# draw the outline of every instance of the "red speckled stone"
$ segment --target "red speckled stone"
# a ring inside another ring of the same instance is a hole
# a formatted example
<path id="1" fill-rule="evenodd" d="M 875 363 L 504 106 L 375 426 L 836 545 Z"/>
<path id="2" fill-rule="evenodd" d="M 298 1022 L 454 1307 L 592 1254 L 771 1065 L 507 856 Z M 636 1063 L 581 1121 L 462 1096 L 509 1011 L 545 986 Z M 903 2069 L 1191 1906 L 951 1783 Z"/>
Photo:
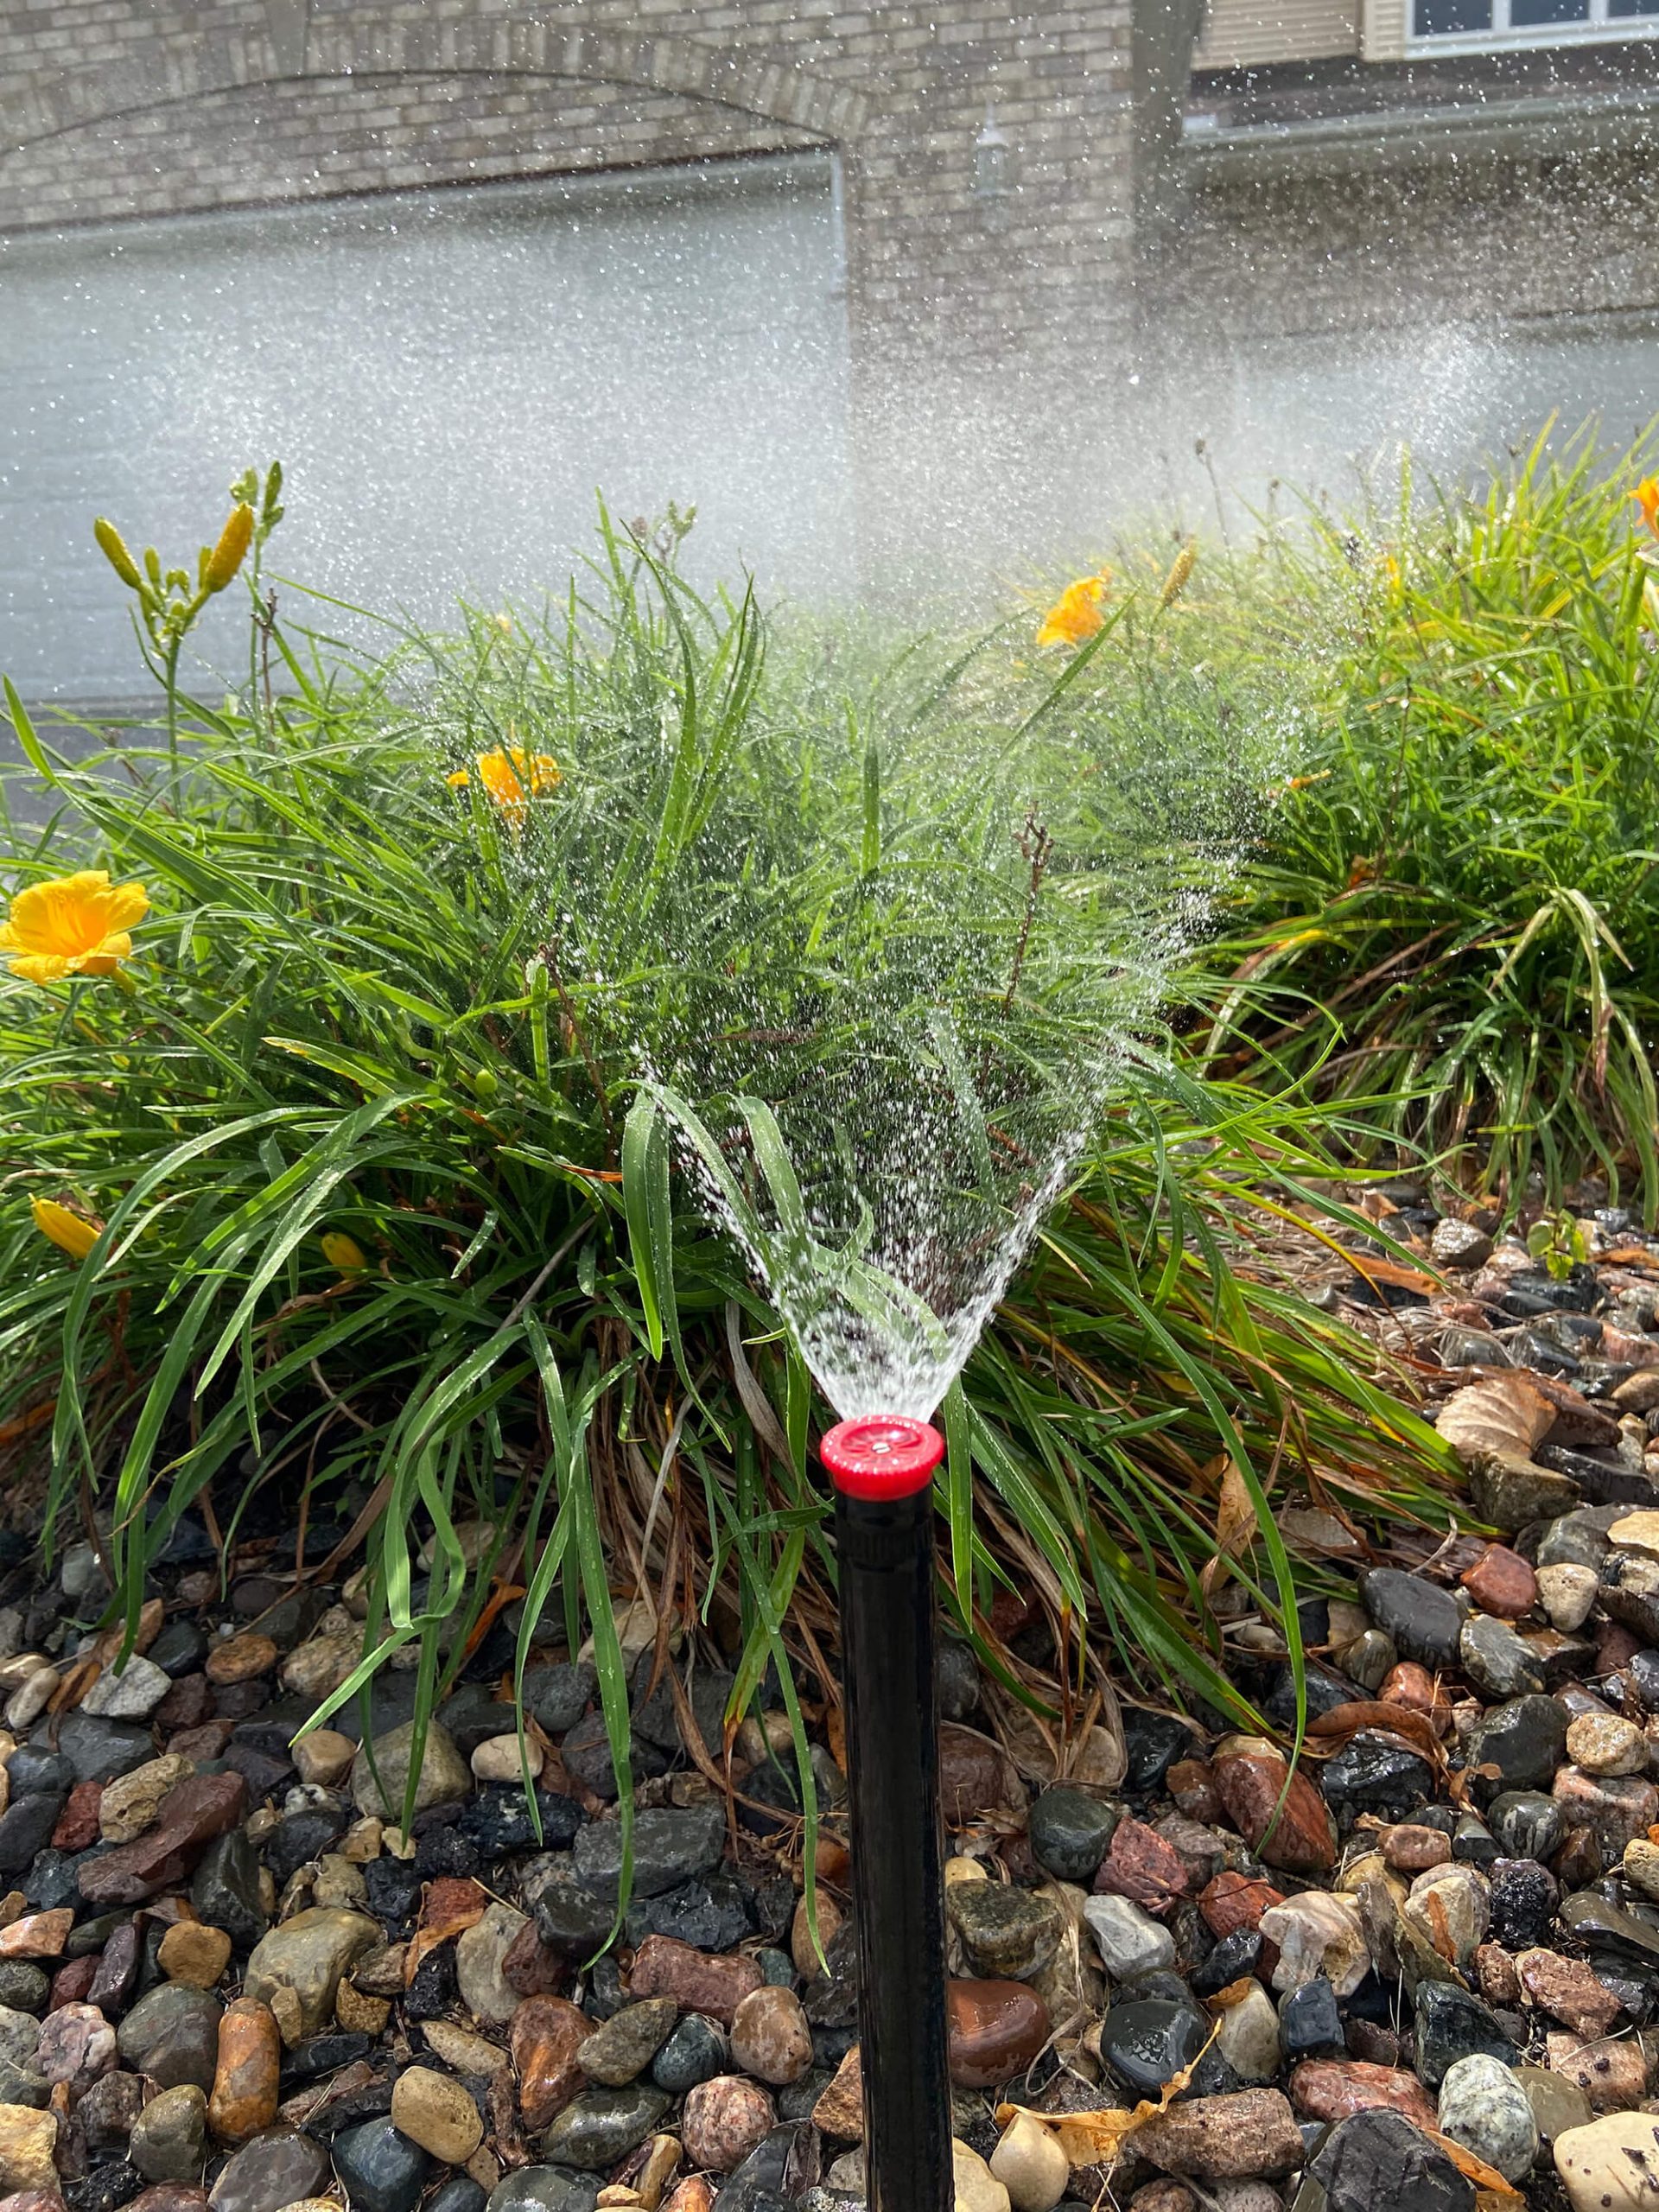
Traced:
<path id="1" fill-rule="evenodd" d="M 1147 1826 L 1130 1817 L 1120 1821 L 1113 1833 L 1109 1851 L 1096 1873 L 1092 1887 L 1097 1893 L 1121 1895 L 1154 1912 L 1165 1911 L 1189 1890 L 1188 1868 L 1171 1843 Z"/>
<path id="2" fill-rule="evenodd" d="M 1294 1776 L 1271 1835 L 1268 1832 L 1286 1783 L 1287 1764 L 1276 1752 L 1242 1751 L 1218 1761 L 1216 1767 L 1217 1784 L 1230 1821 L 1267 1865 L 1295 1873 L 1315 1873 L 1329 1871 L 1336 1862 L 1336 1840 L 1327 1808 L 1304 1771 Z"/>
<path id="3" fill-rule="evenodd" d="M 90 1847 L 99 1837 L 99 1806 L 105 1784 L 96 1781 L 81 1781 L 73 1786 L 50 1837 L 53 1848 L 76 1853 Z"/>
<path id="4" fill-rule="evenodd" d="M 1284 1895 L 1265 1881 L 1229 1870 L 1216 1876 L 1201 1892 L 1197 1903 L 1206 1923 L 1218 1940 L 1241 1929 L 1256 1929 L 1263 1911 L 1285 1902 Z"/>
<path id="5" fill-rule="evenodd" d="M 1516 1619 L 1529 1611 L 1536 1602 L 1538 1586 L 1532 1568 L 1523 1558 L 1503 1545 L 1491 1544 L 1478 1562 L 1461 1576 L 1461 1584 L 1482 1611 L 1505 1619 Z"/>
<path id="6" fill-rule="evenodd" d="M 1288 2092 L 1296 2110 L 1313 2120 L 1336 2121 L 1365 2110 L 1384 2108 L 1396 2111 L 1420 2127 L 1433 2130 L 1439 2125 L 1436 2101 L 1412 2072 L 1353 2061 L 1306 2060 L 1295 2068 L 1289 2079 Z"/>

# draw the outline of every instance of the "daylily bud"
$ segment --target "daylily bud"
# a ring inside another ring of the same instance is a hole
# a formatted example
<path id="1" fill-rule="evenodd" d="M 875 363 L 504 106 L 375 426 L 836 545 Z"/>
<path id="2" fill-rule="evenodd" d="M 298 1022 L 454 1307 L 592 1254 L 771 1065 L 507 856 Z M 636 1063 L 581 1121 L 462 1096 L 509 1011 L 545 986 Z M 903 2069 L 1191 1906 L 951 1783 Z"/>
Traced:
<path id="1" fill-rule="evenodd" d="M 1189 540 L 1179 552 L 1160 590 L 1160 607 L 1167 609 L 1180 594 L 1191 577 L 1198 557 L 1196 545 Z"/>
<path id="2" fill-rule="evenodd" d="M 223 590 L 233 580 L 247 551 L 254 528 L 253 509 L 245 502 L 238 502 L 233 508 L 207 564 L 203 575 L 204 588 L 212 594 Z"/>
<path id="3" fill-rule="evenodd" d="M 79 1262 L 85 1259 L 95 1243 L 101 1230 L 99 1224 L 88 1221 L 55 1201 L 35 1198 L 30 1201 L 35 1224 L 41 1234 Z"/>
<path id="4" fill-rule="evenodd" d="M 357 1241 L 344 1231 L 331 1231 L 323 1233 L 320 1240 L 325 1259 L 343 1274 L 364 1272 L 368 1263 L 365 1255 Z"/>
<path id="5" fill-rule="evenodd" d="M 105 518 L 95 519 L 94 532 L 96 541 L 122 582 L 133 590 L 142 592 L 144 587 L 143 580 L 118 531 L 113 524 Z"/>

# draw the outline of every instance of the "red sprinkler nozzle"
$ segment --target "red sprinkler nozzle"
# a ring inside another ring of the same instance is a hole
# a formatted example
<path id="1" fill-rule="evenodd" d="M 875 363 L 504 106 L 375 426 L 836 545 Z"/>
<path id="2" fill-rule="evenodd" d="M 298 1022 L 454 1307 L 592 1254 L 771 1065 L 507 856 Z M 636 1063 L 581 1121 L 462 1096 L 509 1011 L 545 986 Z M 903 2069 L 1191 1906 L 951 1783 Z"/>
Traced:
<path id="1" fill-rule="evenodd" d="M 927 1422 L 903 1416 L 873 1415 L 846 1421 L 836 1426 L 823 1438 L 820 1457 L 842 1495 L 878 1503 L 912 1496 L 926 1488 L 946 1449 L 943 1436 Z"/>

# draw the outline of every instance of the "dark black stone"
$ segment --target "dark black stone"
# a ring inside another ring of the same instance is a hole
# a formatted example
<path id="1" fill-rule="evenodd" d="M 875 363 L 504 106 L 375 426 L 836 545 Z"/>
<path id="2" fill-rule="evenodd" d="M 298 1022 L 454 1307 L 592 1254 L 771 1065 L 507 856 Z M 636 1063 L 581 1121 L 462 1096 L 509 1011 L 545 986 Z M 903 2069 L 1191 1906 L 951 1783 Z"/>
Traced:
<path id="1" fill-rule="evenodd" d="M 1196 1741 L 1190 1729 L 1173 1715 L 1126 1704 L 1122 1708 L 1122 1726 L 1128 1761 L 1123 1784 L 1124 1789 L 1138 1794 L 1147 1794 L 1160 1787 L 1170 1766 L 1181 1758 L 1192 1755 Z"/>
<path id="2" fill-rule="evenodd" d="M 613 1802 L 619 1794 L 607 1726 L 602 1713 L 594 1713 L 580 1721 L 567 1734 L 560 1748 L 561 1760 L 571 1777 L 604 1802 Z M 631 1736 L 629 1754 L 634 1783 L 658 1777 L 667 1771 L 666 1755 L 634 1732 Z"/>
<path id="3" fill-rule="evenodd" d="M 1404 1817 L 1433 1794 L 1435 1777 L 1427 1762 L 1397 1742 L 1373 1732 L 1362 1730 L 1319 1770 L 1319 1784 L 1328 1803 L 1356 1812 L 1370 1812 L 1397 1820 Z"/>
<path id="4" fill-rule="evenodd" d="M 344 2186 L 353 2212 L 415 2212 L 431 2162 L 427 2153 L 397 2130 L 388 2118 L 372 2120 L 335 2134 L 331 2145 L 335 2173 Z"/>
<path id="5" fill-rule="evenodd" d="M 597 1678 L 592 1668 L 586 1664 L 556 1663 L 527 1668 L 522 1684 L 524 1711 L 554 1738 L 562 1737 L 582 1719 L 597 1694 Z"/>
<path id="6" fill-rule="evenodd" d="M 435 2191 L 426 2202 L 423 2212 L 482 2212 L 486 2201 L 486 2192 L 480 2184 L 463 2175 L 457 2175 Z"/>
<path id="7" fill-rule="evenodd" d="M 303 2082 L 323 2078 L 370 2055 L 375 2040 L 363 2031 L 327 2031 L 305 2039 L 287 2054 L 282 2069 L 284 2080 Z"/>
<path id="8" fill-rule="evenodd" d="M 48 1846 L 65 1800 L 54 1794 L 41 1793 L 19 1798 L 0 1816 L 0 1874 L 15 1875 L 23 1872 Z"/>
<path id="9" fill-rule="evenodd" d="M 411 1862 L 384 1856 L 366 1861 L 362 1869 L 370 1910 L 387 1925 L 400 1926 L 412 1916 L 420 1896 L 421 1878 Z"/>
<path id="10" fill-rule="evenodd" d="M 568 1847 L 583 1822 L 576 1802 L 562 1794 L 537 1789 L 535 1796 L 542 1823 L 542 1842 L 537 1843 L 529 1807 L 522 1789 L 514 1784 L 484 1786 L 465 1802 L 452 1831 L 471 1841 L 486 1862 L 509 1851 Z"/>
<path id="11" fill-rule="evenodd" d="M 1374 1624 L 1390 1636 L 1402 1656 L 1432 1668 L 1453 1664 L 1457 1659 L 1463 1613 L 1450 1592 L 1418 1576 L 1394 1569 L 1376 1568 L 1362 1576 L 1361 1587 L 1364 1605 Z"/>
<path id="12" fill-rule="evenodd" d="M 1491 1937 L 1512 1951 L 1545 1943 L 1559 1903 L 1559 1886 L 1547 1867 L 1530 1858 L 1497 1859 L 1490 1870 Z"/>
<path id="13" fill-rule="evenodd" d="M 189 1894 L 198 1918 L 228 1933 L 237 1950 L 250 1949 L 266 1932 L 270 1923 L 261 1898 L 258 1856 L 245 1829 L 239 1827 L 210 1843 L 192 1878 Z"/>
<path id="14" fill-rule="evenodd" d="M 660 1895 L 717 1867 L 723 1854 L 726 1837 L 723 1808 L 712 1803 L 681 1810 L 648 1809 L 637 1815 L 633 1836 L 633 1895 L 641 1897 Z M 574 1856 L 578 1878 L 589 1890 L 613 1903 L 617 1896 L 621 1863 L 621 1824 L 607 1820 L 586 1824 L 575 1838 Z"/>
<path id="15" fill-rule="evenodd" d="M 785 2212 L 818 2177 L 819 2158 L 816 2138 L 810 2126 L 787 2125 L 773 2129 L 730 2174 L 715 2199 L 715 2212 Z"/>
<path id="16" fill-rule="evenodd" d="M 154 1737 L 149 1726 L 93 1716 L 77 1710 L 63 1716 L 58 1726 L 57 1749 L 69 1763 L 76 1780 L 110 1783 L 156 1756 Z"/>
<path id="17" fill-rule="evenodd" d="M 225 1770 L 241 1773 L 247 1781 L 251 1799 L 256 1802 L 271 1796 L 291 1783 L 296 1771 L 289 1756 L 273 1756 L 248 1744 L 233 1739 L 226 1747 L 221 1764 Z M 290 1816 L 302 1819 L 309 1815 Z"/>
<path id="18" fill-rule="evenodd" d="M 1659 1487 L 1643 1474 L 1616 1460 L 1544 1443 L 1533 1454 L 1537 1463 L 1577 1483 L 1585 1503 L 1590 1505 L 1624 1503 L 1650 1505 L 1659 1497 Z"/>
<path id="19" fill-rule="evenodd" d="M 662 1895 L 640 1899 L 630 1904 L 626 1923 L 629 1941 L 636 1947 L 652 1932 L 675 1938 L 704 1952 L 728 1951 L 754 1932 L 750 1910 L 743 1890 L 732 1877 L 715 1872 Z"/>
<path id="20" fill-rule="evenodd" d="M 272 1828 L 261 1845 L 264 1859 L 280 1891 L 300 1868 L 330 1850 L 349 1824 L 343 1806 L 317 1807 L 288 1815 Z"/>
<path id="21" fill-rule="evenodd" d="M 1257 1929 L 1239 1928 L 1217 1942 L 1205 1960 L 1190 1975 L 1190 1985 L 1196 1997 L 1211 1998 L 1245 1975 L 1254 1974 L 1262 1948 L 1262 1938 Z"/>
<path id="22" fill-rule="evenodd" d="M 1462 2175 L 1448 2156 L 1401 2114 L 1385 2109 L 1359 2113 L 1335 2126 L 1309 2164 L 1308 2174 L 1323 2190 L 1325 2212 L 1473 2212 L 1477 2196 L 1473 2183 Z"/>
<path id="23" fill-rule="evenodd" d="M 383 2117 L 390 2113 L 393 2087 L 392 2076 L 388 2075 L 345 2096 L 325 2103 L 306 2121 L 306 2132 L 322 2143 L 331 2143 L 336 2136 L 359 2126 L 371 2119 Z"/>
<path id="24" fill-rule="evenodd" d="M 858 1965 L 855 1930 L 849 1922 L 840 1929 L 827 1948 L 825 1956 L 827 1971 L 812 1977 L 802 1994 L 803 2006 L 809 2024 L 815 2029 L 842 2030 L 854 2027 L 857 2020 Z"/>
<path id="25" fill-rule="evenodd" d="M 452 1738 L 463 1758 L 468 1760 L 480 1744 L 494 1737 L 517 1734 L 518 1714 L 515 1706 L 499 1698 L 489 1684 L 468 1682 L 459 1687 L 440 1710 L 437 1717 Z"/>
<path id="26" fill-rule="evenodd" d="M 970 1648 L 956 1637 L 942 1637 L 938 1649 L 938 1677 L 940 1717 L 955 1721 L 965 1721 L 980 1704 L 981 1693 L 977 1664 Z"/>
<path id="27" fill-rule="evenodd" d="M 70 2212 L 114 2212 L 114 2208 L 126 2204 L 147 2186 L 144 2177 L 125 2159 L 94 2165 L 82 2179 L 65 2182 L 62 2188 L 63 2199 Z"/>
<path id="28" fill-rule="evenodd" d="M 207 1639 L 200 1626 L 188 1618 L 176 1618 L 164 1623 L 146 1656 L 174 1681 L 197 1670 L 207 1655 Z"/>
<path id="29" fill-rule="evenodd" d="M 1659 1963 L 1659 1928 L 1634 1911 L 1613 1904 L 1593 1891 L 1581 1891 L 1563 1899 L 1559 1911 L 1562 1927 L 1586 1945 L 1604 1947 L 1641 1961 Z"/>
<path id="30" fill-rule="evenodd" d="M 1033 1855 L 1041 1867 L 1058 1879 L 1085 1884 L 1090 1881 L 1104 1856 L 1118 1817 L 1116 1809 L 1082 1789 L 1062 1784 L 1043 1789 L 1033 1802 L 1028 1817 L 1028 1837 Z"/>
<path id="31" fill-rule="evenodd" d="M 412 1865 L 423 1882 L 446 1877 L 469 1877 L 477 1874 L 483 1862 L 478 1845 L 461 1831 L 458 1822 L 434 1827 L 419 1836 Z"/>
<path id="32" fill-rule="evenodd" d="M 1321 1974 L 1286 1996 L 1281 2008 L 1281 2040 L 1287 2065 L 1302 2059 L 1345 2056 L 1343 2025 L 1332 1986 L 1328 1980 Z"/>
<path id="33" fill-rule="evenodd" d="M 541 1941 L 561 1957 L 585 1961 L 607 1940 L 614 1920 L 613 1905 L 575 1883 L 553 1883 L 538 1893 L 531 1910 Z"/>
<path id="34" fill-rule="evenodd" d="M 26 1743 L 18 1746 L 6 1767 L 12 1800 L 38 1794 L 54 1794 L 66 1797 L 77 1777 L 69 1761 L 60 1754 L 44 1746 Z"/>
<path id="35" fill-rule="evenodd" d="M 82 1901 L 79 1881 L 80 1868 L 116 1847 L 100 1844 L 77 1854 L 48 1848 L 40 1853 L 18 1884 L 28 1904 L 35 1910 L 56 1910 L 67 1906 L 80 1907 Z"/>
<path id="36" fill-rule="evenodd" d="M 1471 1733 L 1467 1748 L 1467 1761 L 1478 1796 L 1486 1801 L 1503 1792 L 1549 1788 L 1557 1770 L 1564 1762 L 1567 1715 L 1554 1697 L 1534 1693 L 1512 1699 L 1489 1709 Z M 1492 1774 L 1482 1774 L 1481 1769 L 1496 1770 Z"/>
<path id="37" fill-rule="evenodd" d="M 1487 1870 L 1501 1858 L 1500 1848 L 1487 1827 L 1472 1814 L 1463 1814 L 1457 1818 L 1452 1832 L 1452 1848 L 1454 1860 Z"/>
<path id="38" fill-rule="evenodd" d="M 1510 1858 L 1545 1860 L 1552 1857 L 1565 1835 L 1565 1817 L 1553 1799 L 1535 1790 L 1507 1791 L 1495 1800 L 1488 1810 L 1489 1825 L 1503 1852 Z"/>
<path id="39" fill-rule="evenodd" d="M 675 2096 L 681 2096 L 700 2082 L 715 2078 L 728 2069 L 726 2041 L 715 2025 L 701 2014 L 683 2014 L 657 2054 L 651 2069 L 651 2078 L 659 2088 Z"/>
<path id="40" fill-rule="evenodd" d="M 1415 1997 L 1415 2069 L 1421 2082 L 1437 2091 L 1449 2067 L 1458 2060 L 1476 2052 L 1487 2053 L 1511 2068 L 1520 2063 L 1520 2052 L 1492 2009 L 1470 1992 L 1438 1980 L 1420 1982 Z"/>
<path id="41" fill-rule="evenodd" d="M 458 2005 L 459 1996 L 454 1943 L 446 1942 L 427 1953 L 422 1959 L 404 1995 L 403 2010 L 410 2019 L 423 2020 L 442 2018 Z"/>
<path id="42" fill-rule="evenodd" d="M 1306 1662 L 1306 1708 L 1309 1719 L 1320 1717 L 1344 1703 L 1364 1700 L 1369 1694 L 1357 1684 L 1317 1660 L 1310 1659 Z M 1275 1669 L 1271 1685 L 1262 1707 L 1269 1717 L 1294 1727 L 1296 1717 L 1296 1690 L 1294 1672 L 1287 1664 Z"/>
<path id="43" fill-rule="evenodd" d="M 1125 2086 L 1139 2097 L 1155 2097 L 1179 2070 L 1194 2063 L 1208 2039 L 1211 2024 L 1192 2002 L 1171 1997 L 1121 1998 L 1106 2012 L 1100 2031 L 1101 2056 Z"/>

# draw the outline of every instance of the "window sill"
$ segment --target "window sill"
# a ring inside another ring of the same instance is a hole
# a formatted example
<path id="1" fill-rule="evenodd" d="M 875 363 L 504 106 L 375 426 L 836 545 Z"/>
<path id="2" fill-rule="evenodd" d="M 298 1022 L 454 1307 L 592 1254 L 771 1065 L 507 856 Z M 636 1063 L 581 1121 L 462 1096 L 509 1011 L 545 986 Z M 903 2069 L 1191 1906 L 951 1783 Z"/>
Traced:
<path id="1" fill-rule="evenodd" d="M 1551 93 L 1501 100 L 1426 105 L 1416 101 L 1383 111 L 1291 121 L 1227 124 L 1200 111 L 1188 113 L 1183 131 L 1182 160 L 1192 183 L 1278 175 L 1322 175 L 1432 167 L 1479 158 L 1543 157 L 1590 152 L 1651 152 L 1659 118 L 1659 85 L 1633 90 Z"/>
<path id="2" fill-rule="evenodd" d="M 1499 33 L 1455 34 L 1408 38 L 1404 49 L 1408 60 L 1432 60 L 1552 48 L 1650 41 L 1659 35 L 1659 19 L 1633 16 L 1606 22 L 1547 24 Z"/>

